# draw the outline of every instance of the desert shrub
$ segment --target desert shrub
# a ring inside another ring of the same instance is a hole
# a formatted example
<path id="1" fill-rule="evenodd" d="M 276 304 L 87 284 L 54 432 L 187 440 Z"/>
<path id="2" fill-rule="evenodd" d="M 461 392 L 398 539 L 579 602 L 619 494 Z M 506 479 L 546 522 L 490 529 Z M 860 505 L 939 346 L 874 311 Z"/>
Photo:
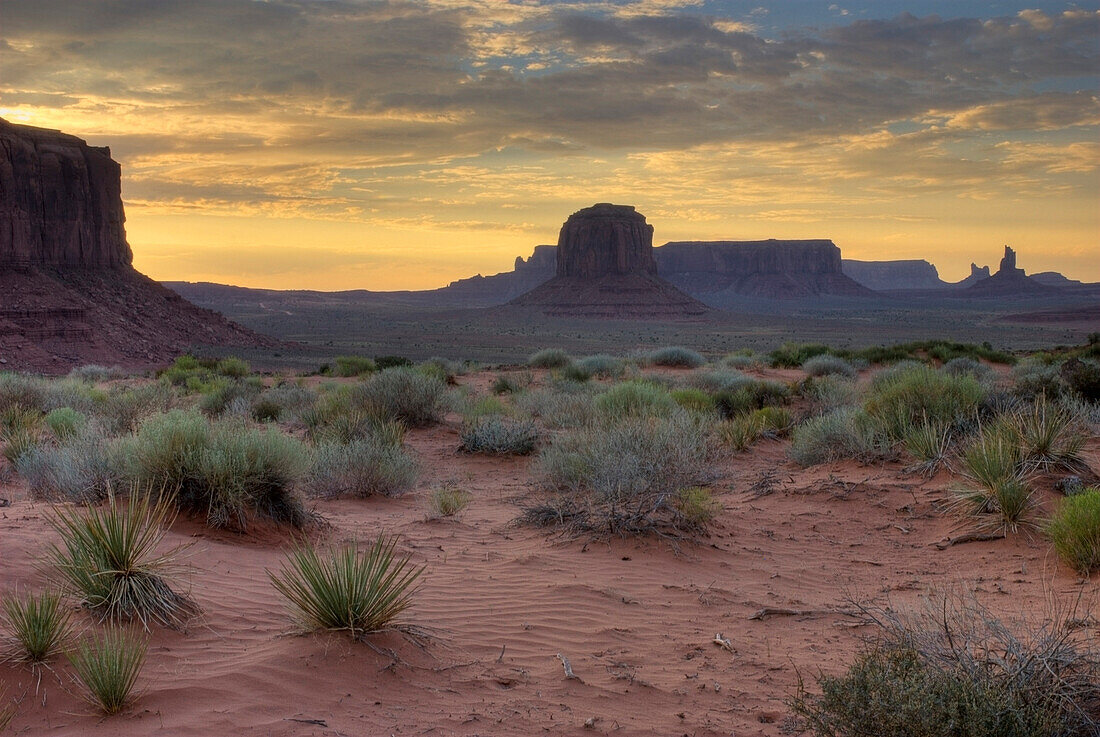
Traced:
<path id="1" fill-rule="evenodd" d="M 459 405 L 459 411 L 463 418 L 464 423 L 475 423 L 483 418 L 495 416 L 501 416 L 509 414 L 509 410 L 502 400 L 495 396 L 473 397 L 465 397 L 465 402 Z"/>
<path id="2" fill-rule="evenodd" d="M 47 414 L 44 419 L 54 437 L 58 440 L 65 440 L 83 429 L 87 421 L 85 415 L 71 408 L 56 408 Z"/>
<path id="3" fill-rule="evenodd" d="M 706 363 L 706 359 L 699 353 L 693 350 L 681 347 L 665 347 L 650 353 L 647 357 L 648 362 L 659 366 L 689 368 L 698 368 Z"/>
<path id="4" fill-rule="evenodd" d="M 1057 367 L 1034 359 L 1030 358 L 1019 362 L 1012 370 L 1013 390 L 1017 395 L 1027 398 L 1034 398 L 1040 395 L 1044 395 L 1050 399 L 1056 399 L 1064 393 L 1066 387 Z"/>
<path id="5" fill-rule="evenodd" d="M 592 372 L 577 362 L 574 362 L 562 368 L 560 374 L 562 379 L 570 382 L 583 383 L 589 381 L 592 377 Z"/>
<path id="6" fill-rule="evenodd" d="M 1067 497 L 1063 500 L 1054 514 L 1045 526 L 1045 531 L 1052 541 L 1057 552 L 1064 562 L 1083 576 L 1088 576 L 1091 572 L 1100 568 L 1100 488 L 1090 487 L 1075 495 Z"/>
<path id="7" fill-rule="evenodd" d="M 859 374 L 850 363 L 841 358 L 826 354 L 820 354 L 804 360 L 801 367 L 809 376 L 841 375 L 850 378 L 855 378 Z"/>
<path id="8" fill-rule="evenodd" d="M 739 369 L 743 369 L 758 368 L 762 366 L 761 360 L 756 356 L 749 353 L 732 353 L 725 356 L 721 359 L 719 363 L 726 368 Z"/>
<path id="9" fill-rule="evenodd" d="M 948 458 L 951 450 L 952 432 L 950 427 L 922 419 L 922 421 L 908 427 L 902 437 L 906 450 L 916 459 L 916 463 L 907 469 L 922 473 L 929 477 L 934 476 L 940 468 L 948 467 Z"/>
<path id="10" fill-rule="evenodd" d="M 778 382 L 767 380 L 762 381 L 753 379 L 736 389 L 719 391 L 714 395 L 716 407 L 720 415 L 727 419 L 746 412 L 750 412 L 768 406 L 775 406 L 786 402 L 789 398 L 789 388 L 785 385 Z"/>
<path id="11" fill-rule="evenodd" d="M 954 377 L 939 373 L 930 367 L 921 365 L 899 370 L 881 372 L 873 381 L 864 401 L 864 408 L 868 415 L 880 423 L 889 437 L 896 440 L 903 438 L 908 428 L 922 421 L 945 425 L 952 425 L 973 415 L 987 391 L 971 376 Z"/>
<path id="12" fill-rule="evenodd" d="M 323 558 L 314 547 L 308 545 L 291 552 L 279 573 L 269 573 L 273 585 L 290 603 L 301 626 L 307 631 L 326 630 L 346 630 L 355 638 L 396 626 L 402 614 L 411 606 L 416 582 L 425 568 L 410 565 L 410 557 L 396 554 L 396 539 L 380 535 L 366 551 L 355 542 Z"/>
<path id="13" fill-rule="evenodd" d="M 25 408 L 19 405 L 13 405 L 0 412 L 0 441 L 4 442 L 3 455 L 12 465 L 16 465 L 21 457 L 38 446 L 41 439 L 41 428 L 43 416 L 37 409 Z"/>
<path id="14" fill-rule="evenodd" d="M 827 353 L 831 350 L 827 346 L 820 344 L 802 344 L 787 342 L 767 355 L 771 366 L 782 368 L 799 368 L 806 360 L 815 356 Z"/>
<path id="15" fill-rule="evenodd" d="M 88 692 L 88 699 L 108 715 L 113 715 L 123 710 L 127 704 L 143 665 L 147 650 L 147 642 L 121 629 L 111 627 L 102 634 L 80 642 L 68 657 L 79 680 Z"/>
<path id="16" fill-rule="evenodd" d="M 727 391 L 734 391 L 751 386 L 759 380 L 736 370 L 728 369 L 699 372 L 694 374 L 688 379 L 688 383 L 693 387 L 712 393 Z"/>
<path id="17" fill-rule="evenodd" d="M 572 363 L 572 359 L 564 350 L 556 348 L 550 348 L 541 350 L 531 355 L 527 361 L 527 365 L 533 368 L 554 369 L 564 368 Z"/>
<path id="18" fill-rule="evenodd" d="M 409 358 L 395 355 L 383 355 L 375 358 L 375 362 L 377 370 L 381 371 L 386 369 L 400 367 L 408 367 L 414 364 Z"/>
<path id="19" fill-rule="evenodd" d="M 68 377 L 90 383 L 96 383 L 109 381 L 121 378 L 125 376 L 124 370 L 118 366 L 111 367 L 89 364 L 72 369 Z"/>
<path id="20" fill-rule="evenodd" d="M 18 643 L 18 659 L 31 663 L 41 663 L 62 650 L 65 642 L 71 632 L 70 614 L 59 593 L 47 591 L 39 595 L 27 595 L 22 597 L 10 596 L 3 601 L 3 610 L 0 614 L 0 618 Z"/>
<path id="21" fill-rule="evenodd" d="M 1073 393 L 1087 402 L 1100 402 L 1100 362 L 1093 360 L 1087 360 L 1083 361 L 1077 358 L 1070 358 L 1061 366 L 1060 373 L 1061 378 Z"/>
<path id="22" fill-rule="evenodd" d="M 377 370 L 376 362 L 370 358 L 365 356 L 349 355 L 344 355 L 335 357 L 335 375 L 342 377 L 355 377 L 372 373 Z"/>
<path id="23" fill-rule="evenodd" d="M 446 484 L 434 489 L 429 501 L 432 516 L 437 518 L 453 516 L 466 507 L 470 499 L 470 494 L 450 484 Z"/>
<path id="24" fill-rule="evenodd" d="M 620 359 L 606 354 L 597 354 L 577 360 L 574 365 L 587 374 L 599 378 L 615 378 L 621 376 L 625 370 L 624 362 Z"/>
<path id="25" fill-rule="evenodd" d="M 129 460 L 128 475 L 141 487 L 164 489 L 183 510 L 204 516 L 208 525 L 244 530 L 252 517 L 266 518 L 300 527 L 310 518 L 294 488 L 308 469 L 308 453 L 302 443 L 273 429 L 259 430 L 231 422 L 211 423 L 198 414 L 174 411 L 148 418 L 133 437 L 125 439 L 122 447 Z"/>
<path id="26" fill-rule="evenodd" d="M 721 423 L 717 427 L 717 433 L 721 442 L 737 451 L 744 451 L 753 444 L 761 437 L 764 428 L 762 418 L 753 413 L 743 413 Z"/>
<path id="27" fill-rule="evenodd" d="M 322 443 L 317 447 L 307 483 L 310 494 L 326 497 L 350 496 L 365 497 L 377 494 L 393 497 L 410 489 L 415 482 L 419 471 L 417 461 L 399 444 L 392 444 L 374 437 L 365 437 L 346 444 L 336 443 Z"/>
<path id="28" fill-rule="evenodd" d="M 752 412 L 752 416 L 759 421 L 762 434 L 775 437 L 781 437 L 787 435 L 793 425 L 793 419 L 791 414 L 786 408 L 775 406 L 766 406 Z"/>
<path id="29" fill-rule="evenodd" d="M 251 372 L 251 366 L 245 361 L 236 357 L 227 357 L 217 362 L 215 371 L 222 376 L 239 379 L 249 376 Z"/>
<path id="30" fill-rule="evenodd" d="M 705 429 L 684 412 L 665 418 L 627 418 L 611 424 L 592 425 L 567 433 L 540 453 L 536 471 L 544 488 L 553 495 L 548 502 L 528 507 L 523 518 L 534 523 L 555 520 L 577 530 L 618 534 L 638 534 L 661 529 L 673 532 L 690 527 L 677 508 L 675 501 L 680 490 L 706 482 L 710 473 L 711 449 Z"/>
<path id="31" fill-rule="evenodd" d="M 713 397 L 700 389 L 690 388 L 684 388 L 682 389 L 675 389 L 670 392 L 671 398 L 680 406 L 687 410 L 703 414 L 713 413 L 716 408 L 716 403 Z"/>
<path id="32" fill-rule="evenodd" d="M 205 413 L 215 418 L 228 412 L 238 415 L 250 414 L 251 405 L 264 389 L 263 384 L 257 379 L 248 379 L 243 381 L 235 380 L 220 380 L 216 382 L 203 392 L 198 404 L 199 408 Z"/>
<path id="33" fill-rule="evenodd" d="M 1052 618 L 1041 622 L 1003 621 L 975 602 L 946 598 L 928 603 L 924 611 L 903 615 L 889 609 L 867 611 L 878 627 L 878 636 L 869 641 L 843 677 L 819 676 L 820 694 L 809 694 L 801 683 L 790 705 L 814 736 L 825 737 L 1049 737 L 1096 734 L 1100 694 L 1097 653 L 1080 635 L 1069 617 Z"/>
<path id="34" fill-rule="evenodd" d="M 425 427 L 439 422 L 445 410 L 447 396 L 445 383 L 436 377 L 426 376 L 407 366 L 399 366 L 392 368 L 386 368 L 373 375 L 357 389 L 356 399 L 379 416 L 391 420 L 401 421 L 408 427 Z"/>
<path id="35" fill-rule="evenodd" d="M 56 445 L 39 444 L 21 456 L 16 464 L 16 470 L 27 482 L 35 498 L 83 503 L 96 503 L 106 498 L 113 487 L 118 487 L 125 477 L 125 463 L 118 446 L 107 438 L 97 426 L 86 426 L 77 433 L 64 439 Z"/>
<path id="36" fill-rule="evenodd" d="M 1011 424 L 1019 443 L 1023 463 L 1029 467 L 1046 470 L 1059 466 L 1073 469 L 1084 463 L 1081 454 L 1084 444 L 1085 434 L 1076 417 L 1059 404 L 1047 400 L 1045 395 L 1040 395 L 1031 407 L 1016 413 Z"/>
<path id="37" fill-rule="evenodd" d="M 516 393 L 520 388 L 515 382 L 508 377 L 503 375 L 498 375 L 492 383 L 490 388 L 493 393 L 498 395 Z"/>
<path id="38" fill-rule="evenodd" d="M 278 422 L 282 414 L 283 406 L 276 401 L 264 396 L 261 396 L 254 399 L 251 404 L 250 410 L 250 414 L 253 420 L 261 423 L 274 422 Z"/>
<path id="39" fill-rule="evenodd" d="M 983 486 L 976 489 L 961 489 L 956 491 L 955 508 L 964 515 L 970 517 L 980 529 L 996 531 L 1004 534 L 1017 532 L 1021 525 L 1030 525 L 1030 514 L 1033 508 L 1033 491 L 1029 483 L 1022 477 L 1001 479 L 990 486 Z"/>
<path id="40" fill-rule="evenodd" d="M 493 455 L 526 455 L 534 451 L 538 441 L 538 430 L 533 421 L 518 421 L 508 420 L 498 417 L 489 417 L 466 425 L 462 428 L 460 451 Z"/>
<path id="41" fill-rule="evenodd" d="M 1100 433 L 1100 402 L 1091 402 L 1077 397 L 1067 396 L 1060 400 L 1063 407 L 1075 417 L 1081 424 L 1087 426 L 1095 434 Z"/>
<path id="42" fill-rule="evenodd" d="M 579 427 L 593 420 L 596 413 L 593 393 L 581 385 L 579 389 L 568 388 L 572 382 L 557 384 L 554 389 L 543 389 L 527 392 L 517 396 L 514 402 L 518 410 L 541 419 L 546 427 L 554 429 Z"/>
<path id="43" fill-rule="evenodd" d="M 595 398 L 596 409 L 602 417 L 610 421 L 628 417 L 667 416 L 677 410 L 678 406 L 674 399 L 663 389 L 648 383 L 639 381 L 627 381 L 615 385 Z"/>
<path id="44" fill-rule="evenodd" d="M 817 417 L 811 418 L 793 428 L 791 432 L 791 444 L 788 453 L 792 460 L 804 467 L 849 458 L 866 461 L 882 457 L 885 453 L 884 443 L 872 419 L 864 412 L 856 408 L 841 408 Z"/>
<path id="45" fill-rule="evenodd" d="M 849 406 L 856 403 L 858 395 L 856 384 L 850 380 L 837 376 L 809 377 L 798 386 L 798 392 L 807 402 L 806 410 L 808 415 L 813 416 L 823 415 L 845 406 Z"/>
<path id="46" fill-rule="evenodd" d="M 267 389 L 256 399 L 253 405 L 253 415 L 256 416 L 256 405 L 263 403 L 271 407 L 270 413 L 275 413 L 274 420 L 290 420 L 301 422 L 301 414 L 315 404 L 318 398 L 318 394 L 315 390 L 293 381 L 283 381 Z"/>
<path id="47" fill-rule="evenodd" d="M 145 628 L 151 622 L 178 627 L 197 611 L 197 606 L 189 599 L 173 591 L 167 579 L 179 553 L 179 548 L 166 552 L 158 552 L 166 530 L 174 518 L 168 498 L 153 504 L 148 494 L 133 489 L 126 502 L 111 501 L 105 508 L 92 507 L 85 512 L 70 508 L 58 508 L 48 520 L 61 539 L 61 544 L 51 544 L 47 557 L 66 592 L 77 597 L 104 620 L 138 619 Z"/>
<path id="48" fill-rule="evenodd" d="M 144 419 L 151 415 L 168 411 L 174 402 L 171 388 L 160 383 L 153 383 L 134 387 L 113 386 L 102 399 L 96 403 L 90 414 L 94 416 L 109 435 L 121 435 L 133 432 Z"/>
<path id="49" fill-rule="evenodd" d="M 953 377 L 970 376 L 974 378 L 984 385 L 988 386 L 993 384 L 996 374 L 990 367 L 970 357 L 961 356 L 949 360 L 940 367 L 940 372 Z"/>

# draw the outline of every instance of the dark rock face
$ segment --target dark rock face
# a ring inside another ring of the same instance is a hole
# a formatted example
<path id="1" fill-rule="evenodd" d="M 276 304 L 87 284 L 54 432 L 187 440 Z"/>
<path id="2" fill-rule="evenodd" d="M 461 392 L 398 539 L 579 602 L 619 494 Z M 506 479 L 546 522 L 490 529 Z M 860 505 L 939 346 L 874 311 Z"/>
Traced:
<path id="1" fill-rule="evenodd" d="M 793 299 L 825 294 L 852 296 L 870 296 L 872 292 L 843 273 L 840 249 L 829 240 L 805 240 L 789 241 L 767 240 L 759 241 L 671 242 L 654 250 L 659 273 L 676 286 L 713 304 L 712 295 L 721 300 L 721 294 L 761 297 L 773 299 Z"/>
<path id="2" fill-rule="evenodd" d="M 1007 273 L 1018 272 L 1020 275 L 1024 275 L 1024 270 L 1016 267 L 1016 252 L 1005 244 L 1004 249 L 1004 255 L 1000 262 L 999 266 L 998 273 Z"/>
<path id="3" fill-rule="evenodd" d="M 0 120 L 0 264 L 44 265 L 57 267 L 114 268 L 131 265 L 132 254 L 125 237 L 119 166 L 111 157 L 109 149 L 90 147 L 81 139 L 55 131 L 8 123 Z"/>
<path id="4" fill-rule="evenodd" d="M 979 267 L 972 261 L 970 275 L 958 282 L 951 284 L 951 286 L 965 288 L 989 278 L 991 275 L 990 267 L 987 265 Z"/>
<path id="5" fill-rule="evenodd" d="M 559 234 L 557 254 L 557 276 L 576 277 L 583 279 L 591 279 L 609 275 L 643 274 L 657 276 L 657 266 L 654 260 L 652 242 L 653 228 L 633 206 L 627 206 L 599 203 L 573 213 L 564 224 Z"/>
<path id="6" fill-rule="evenodd" d="M 998 271 L 987 279 L 981 279 L 967 286 L 965 291 L 967 295 L 978 297 L 1008 297 L 1026 294 L 1040 294 L 1057 292 L 1057 288 L 1048 286 L 1027 276 L 1024 270 L 1016 266 L 1016 252 L 1007 245 L 1004 248 L 1004 255 L 1000 262 Z"/>
<path id="7" fill-rule="evenodd" d="M 510 302 L 514 306 L 535 308 L 547 315 L 615 319 L 672 319 L 697 316 L 708 312 L 708 308 L 658 277 L 652 242 L 653 229 L 633 207 L 601 203 L 574 213 L 562 226 L 556 250 L 556 276 Z"/>
<path id="8" fill-rule="evenodd" d="M 84 141 L 60 132 L 0 122 L 0 356 L 7 369 L 58 372 L 89 362 L 144 366 L 165 362 L 193 345 L 275 345 L 272 341 L 232 323 L 216 313 L 195 306 L 131 268 L 132 252 L 125 238 L 120 169 L 106 148 L 89 147 Z"/>
<path id="9" fill-rule="evenodd" d="M 944 287 L 946 283 L 941 280 L 935 265 L 925 260 L 863 261 L 843 258 L 842 265 L 843 273 L 867 288 L 878 291 L 925 289 L 936 289 Z"/>

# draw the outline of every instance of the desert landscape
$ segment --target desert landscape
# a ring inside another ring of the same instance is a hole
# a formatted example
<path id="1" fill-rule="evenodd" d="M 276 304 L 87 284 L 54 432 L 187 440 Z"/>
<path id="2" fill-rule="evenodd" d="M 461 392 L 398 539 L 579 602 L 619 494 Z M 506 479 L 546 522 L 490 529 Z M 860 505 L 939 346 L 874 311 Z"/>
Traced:
<path id="1" fill-rule="evenodd" d="M 2 5 L 0 58 L 0 734 L 79 736 L 681 735 L 685 737 L 1100 737 L 1100 234 L 1097 71 L 1100 3 L 1045 0 L 1039 6 L 920 0 L 744 4 L 734 0 L 496 1 L 225 0 L 209 3 L 36 0 Z"/>

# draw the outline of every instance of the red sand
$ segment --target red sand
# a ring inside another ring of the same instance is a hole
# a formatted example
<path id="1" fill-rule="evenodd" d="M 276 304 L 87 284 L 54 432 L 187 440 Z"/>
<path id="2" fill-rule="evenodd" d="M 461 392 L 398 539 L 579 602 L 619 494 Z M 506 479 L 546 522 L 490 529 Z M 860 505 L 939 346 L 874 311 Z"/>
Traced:
<path id="1" fill-rule="evenodd" d="M 935 543 L 958 531 L 933 505 L 955 481 L 945 472 L 932 481 L 902 473 L 901 464 L 867 467 L 845 462 L 802 471 L 785 460 L 785 443 L 764 442 L 723 462 L 726 477 L 713 486 L 725 508 L 709 537 L 674 548 L 660 539 L 568 541 L 539 530 L 514 526 L 515 500 L 529 490 L 528 459 L 492 459 L 458 454 L 457 420 L 407 436 L 425 468 L 416 490 L 400 498 L 319 502 L 316 507 L 332 524 L 328 540 L 371 539 L 381 530 L 402 535 L 401 548 L 428 567 L 409 619 L 429 634 L 419 642 L 395 632 L 372 637 L 374 648 L 339 635 L 298 635 L 264 570 L 277 568 L 288 542 L 270 534 L 252 538 L 212 533 L 183 521 L 168 535 L 171 543 L 191 542 L 187 582 L 205 614 L 184 633 L 155 629 L 135 704 L 123 715 L 103 719 L 82 701 L 63 659 L 38 675 L 19 665 L 0 665 L 0 679 L 21 702 L 12 729 L 19 735 L 528 735 L 532 734 L 775 735 L 795 733 L 785 703 L 801 676 L 842 672 L 868 628 L 837 612 L 749 620 L 762 606 L 825 610 L 845 607 L 846 596 L 909 606 L 930 586 L 960 586 L 1003 615 L 1046 612 L 1052 601 L 1096 600 L 1097 582 L 1083 582 L 1057 560 L 1044 538 L 1024 535 L 937 550 Z M 43 517 L 49 505 L 31 501 L 18 481 L 0 485 L 11 506 L 0 509 L 0 593 L 42 585 L 36 564 L 52 534 Z M 455 521 L 426 520 L 430 490 L 452 480 L 471 494 L 470 506 Z M 777 471 L 775 493 L 754 499 L 746 491 L 769 468 Z M 1093 468 L 1100 459 L 1100 443 L 1093 437 L 1086 453 Z M 558 653 L 568 658 L 579 680 L 567 680 Z M 731 640 L 733 653 L 712 642 L 717 632 Z M 1043 498 L 1048 509 L 1055 496 L 1044 486 Z"/>

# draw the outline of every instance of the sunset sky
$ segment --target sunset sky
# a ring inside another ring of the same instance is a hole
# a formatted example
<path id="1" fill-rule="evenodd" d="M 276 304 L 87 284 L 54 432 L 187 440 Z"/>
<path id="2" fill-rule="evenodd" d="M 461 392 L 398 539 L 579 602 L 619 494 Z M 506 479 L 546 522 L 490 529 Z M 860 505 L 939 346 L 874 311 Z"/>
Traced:
<path id="1" fill-rule="evenodd" d="M 569 213 L 600 200 L 635 205 L 655 228 L 655 244 L 684 239 L 832 238 L 849 259 L 928 258 L 949 281 L 966 276 L 971 261 L 995 266 L 1005 243 L 1014 247 L 1028 272 L 1059 270 L 1076 279 L 1100 280 L 1100 2 L 860 0 L 852 2 L 639 0 L 568 1 L 443 0 L 366 2 L 321 0 L 0 0 L 0 118 L 62 130 L 110 148 L 123 167 L 123 192 L 136 267 L 156 278 L 283 288 L 429 289 L 472 274 L 501 272 L 539 243 L 552 243 Z"/>

